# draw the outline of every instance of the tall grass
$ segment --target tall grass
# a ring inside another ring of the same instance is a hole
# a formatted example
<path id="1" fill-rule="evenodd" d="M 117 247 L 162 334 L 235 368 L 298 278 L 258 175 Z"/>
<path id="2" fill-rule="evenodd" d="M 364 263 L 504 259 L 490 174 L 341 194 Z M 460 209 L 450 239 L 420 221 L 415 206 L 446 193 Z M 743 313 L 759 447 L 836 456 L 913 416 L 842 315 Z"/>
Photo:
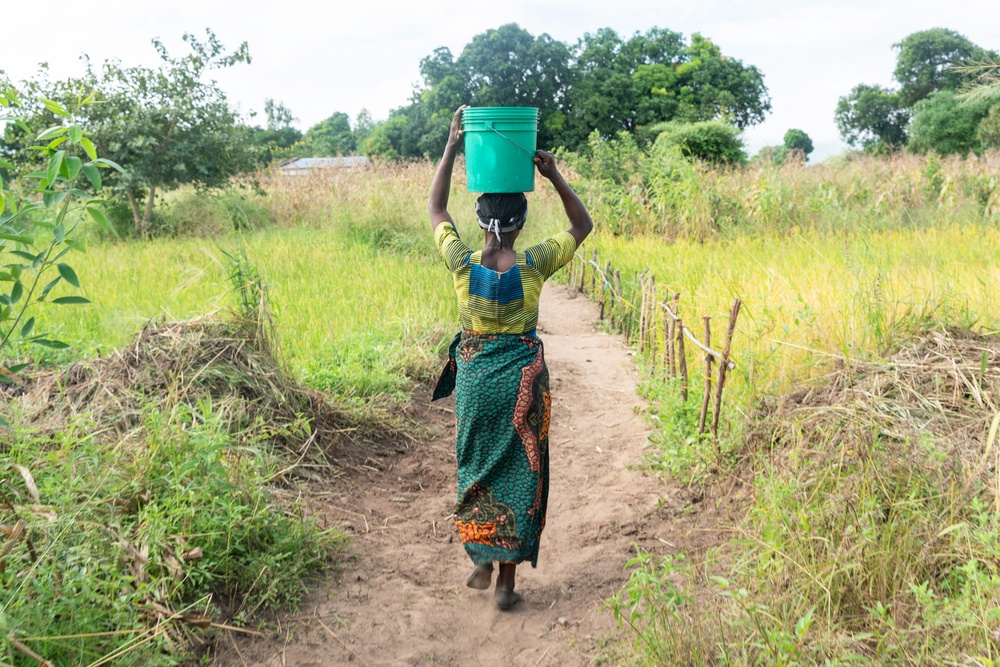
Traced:
<path id="1" fill-rule="evenodd" d="M 856 230 L 912 229 L 931 224 L 995 221 L 1000 217 L 1000 151 L 970 160 L 901 154 L 890 157 L 852 155 L 809 167 L 793 161 L 778 167 L 769 161 L 757 161 L 745 168 L 718 168 L 688 161 L 666 144 L 641 151 L 629 135 L 617 139 L 593 141 L 589 156 L 563 155 L 583 179 L 582 189 L 596 216 L 604 222 L 604 228 L 617 235 L 653 234 L 668 238 L 687 238 L 701 241 L 752 234 L 821 233 Z"/>

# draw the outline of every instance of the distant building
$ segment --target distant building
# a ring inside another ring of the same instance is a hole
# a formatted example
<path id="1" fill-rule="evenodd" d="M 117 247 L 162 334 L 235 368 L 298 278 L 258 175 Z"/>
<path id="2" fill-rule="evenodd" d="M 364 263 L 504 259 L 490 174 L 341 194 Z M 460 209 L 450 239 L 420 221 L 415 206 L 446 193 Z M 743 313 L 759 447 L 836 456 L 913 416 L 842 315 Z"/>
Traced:
<path id="1" fill-rule="evenodd" d="M 307 175 L 323 169 L 336 169 L 361 170 L 369 168 L 372 164 L 369 158 L 365 156 L 347 156 L 345 157 L 308 157 L 296 158 L 285 163 L 278 167 L 278 171 L 283 175 Z"/>

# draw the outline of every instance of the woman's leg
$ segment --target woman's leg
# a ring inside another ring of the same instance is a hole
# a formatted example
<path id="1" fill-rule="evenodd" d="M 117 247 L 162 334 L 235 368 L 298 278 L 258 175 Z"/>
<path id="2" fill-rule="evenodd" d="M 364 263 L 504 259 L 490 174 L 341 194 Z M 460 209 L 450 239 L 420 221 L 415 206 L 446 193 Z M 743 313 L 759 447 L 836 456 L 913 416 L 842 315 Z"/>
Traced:
<path id="1" fill-rule="evenodd" d="M 490 586 L 493 569 L 492 563 L 477 564 L 467 578 L 466 585 L 471 588 L 479 590 L 487 590 Z"/>
<path id="2" fill-rule="evenodd" d="M 521 597 L 514 590 L 515 583 L 516 563 L 502 562 L 499 565 L 499 572 L 496 584 L 495 595 L 495 601 L 498 608 L 504 611 L 511 609 Z"/>

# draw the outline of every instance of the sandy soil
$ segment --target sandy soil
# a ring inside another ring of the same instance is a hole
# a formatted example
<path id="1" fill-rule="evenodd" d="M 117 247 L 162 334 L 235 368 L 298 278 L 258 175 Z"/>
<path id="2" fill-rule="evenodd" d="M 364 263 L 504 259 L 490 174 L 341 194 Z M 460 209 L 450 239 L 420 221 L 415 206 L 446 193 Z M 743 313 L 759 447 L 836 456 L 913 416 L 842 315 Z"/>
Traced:
<path id="1" fill-rule="evenodd" d="M 611 614 L 601 606 L 628 578 L 623 564 L 640 549 L 657 553 L 683 552 L 695 557 L 720 541 L 719 525 L 728 523 L 729 498 L 678 487 L 639 470 L 648 433 L 641 399 L 635 394 L 637 375 L 622 338 L 597 330 L 595 306 L 571 288 L 547 286 L 542 298 L 540 327 L 552 381 L 551 476 L 549 511 L 537 569 L 518 567 L 517 589 L 525 599 L 510 612 L 502 613 L 493 606 L 492 591 L 476 591 L 463 586 L 470 566 L 450 516 L 455 497 L 454 412 L 451 400 L 420 406 L 430 434 L 426 442 L 402 445 L 403 454 L 367 463 L 338 483 L 335 494 L 323 500 L 324 510 L 351 536 L 357 557 L 324 583 L 298 613 L 279 622 L 280 639 L 219 643 L 218 665 L 300 666 L 357 665 L 505 665 L 529 667 L 594 664 L 615 627 Z"/>

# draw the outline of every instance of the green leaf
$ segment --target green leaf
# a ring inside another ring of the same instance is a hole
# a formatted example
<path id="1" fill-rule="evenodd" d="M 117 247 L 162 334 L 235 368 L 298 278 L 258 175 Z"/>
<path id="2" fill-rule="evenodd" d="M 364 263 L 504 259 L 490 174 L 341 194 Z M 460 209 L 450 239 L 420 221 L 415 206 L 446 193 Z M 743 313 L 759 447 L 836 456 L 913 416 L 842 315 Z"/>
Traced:
<path id="1" fill-rule="evenodd" d="M 1 158 L 0 159 L 0 168 L 13 169 L 16 167 L 11 163 Z"/>
<path id="2" fill-rule="evenodd" d="M 9 296 L 9 301 L 10 305 L 14 305 L 20 300 L 23 295 L 23 284 L 19 281 L 14 283 L 13 287 Z"/>
<path id="3" fill-rule="evenodd" d="M 52 289 L 62 280 L 62 276 L 58 276 L 43 287 L 40 297 L 39 295 L 38 300 L 44 300 Z"/>
<path id="4" fill-rule="evenodd" d="M 36 137 L 36 141 L 42 142 L 43 141 L 48 141 L 54 138 L 62 135 L 68 133 L 68 128 L 61 126 L 53 126 L 44 131 Z"/>
<path id="5" fill-rule="evenodd" d="M 58 175 L 59 175 L 66 153 L 63 149 L 55 153 L 50 159 L 46 175 L 49 184 L 54 184 Z"/>
<path id="6" fill-rule="evenodd" d="M 30 236 L 22 234 L 15 234 L 0 232 L 0 239 L 13 241 L 29 245 L 33 243 L 34 239 Z"/>
<path id="7" fill-rule="evenodd" d="M 108 159 L 100 158 L 93 160 L 94 164 L 100 165 L 112 168 L 118 171 L 123 174 L 126 174 L 126 171 L 119 165 L 113 161 Z"/>
<path id="8" fill-rule="evenodd" d="M 9 422 L 4 418 L 0 415 L 0 427 L 7 428 L 11 427 L 10 426 Z"/>
<path id="9" fill-rule="evenodd" d="M 94 207 L 87 207 L 87 211 L 93 219 L 96 224 L 104 231 L 113 235 L 119 239 L 121 238 L 116 228 L 109 221 L 101 209 Z"/>
<path id="10" fill-rule="evenodd" d="M 75 239 L 68 243 L 66 247 L 55 256 L 51 261 L 54 262 L 61 258 L 69 252 L 80 243 L 80 239 Z"/>
<path id="11" fill-rule="evenodd" d="M 69 118 L 70 114 L 60 103 L 50 99 L 44 98 L 38 98 L 44 103 L 45 107 L 57 115 Z"/>
<path id="12" fill-rule="evenodd" d="M 68 136 L 70 141 L 74 143 L 80 143 L 80 141 L 83 137 L 83 132 L 81 128 L 77 126 L 70 126 L 68 129 Z"/>
<path id="13" fill-rule="evenodd" d="M 35 317 L 30 317 L 25 323 L 22 328 L 20 333 L 22 338 L 26 338 L 30 335 L 33 330 L 35 323 Z"/>
<path id="14" fill-rule="evenodd" d="M 91 160 L 97 160 L 97 153 L 95 148 L 91 140 L 85 136 L 80 139 L 80 143 L 86 153 Z"/>
<path id="15" fill-rule="evenodd" d="M 65 349 L 69 348 L 69 345 L 63 342 L 58 340 L 37 338 L 30 341 L 35 344 L 53 349 Z"/>
<path id="16" fill-rule="evenodd" d="M 63 143 L 67 141 L 67 137 L 60 137 L 51 141 L 45 148 L 45 150 L 54 150 Z"/>
<path id="17" fill-rule="evenodd" d="M 1 190 L 0 193 L 0 213 L 1 215 L 6 208 L 6 199 Z"/>
<path id="18" fill-rule="evenodd" d="M 52 300 L 51 303 L 61 305 L 82 305 L 91 303 L 89 299 L 79 296 L 64 296 Z"/>
<path id="19" fill-rule="evenodd" d="M 99 170 L 91 164 L 82 165 L 82 171 L 84 175 L 96 190 L 100 190 L 102 186 L 102 182 Z"/>
<path id="20" fill-rule="evenodd" d="M 69 193 L 65 191 L 57 192 L 50 191 L 43 194 L 43 202 L 46 207 L 53 207 L 58 205 Z"/>
<path id="21" fill-rule="evenodd" d="M 16 364 L 9 367 L 7 369 L 10 373 L 15 374 L 21 371 L 30 366 L 30 363 L 22 363 L 20 364 Z"/>
<path id="22" fill-rule="evenodd" d="M 80 172 L 82 167 L 82 161 L 80 158 L 73 156 L 68 156 L 65 161 L 65 167 L 64 171 L 68 180 L 74 180 Z"/>
<path id="23" fill-rule="evenodd" d="M 19 250 L 11 251 L 11 255 L 12 254 L 26 260 L 34 263 L 38 258 L 44 255 L 44 252 L 36 255 L 34 254 Z"/>
<path id="24" fill-rule="evenodd" d="M 79 288 L 80 284 L 77 276 L 74 270 L 68 265 L 64 263 L 59 263 L 57 266 L 59 273 L 63 279 L 75 287 Z"/>

